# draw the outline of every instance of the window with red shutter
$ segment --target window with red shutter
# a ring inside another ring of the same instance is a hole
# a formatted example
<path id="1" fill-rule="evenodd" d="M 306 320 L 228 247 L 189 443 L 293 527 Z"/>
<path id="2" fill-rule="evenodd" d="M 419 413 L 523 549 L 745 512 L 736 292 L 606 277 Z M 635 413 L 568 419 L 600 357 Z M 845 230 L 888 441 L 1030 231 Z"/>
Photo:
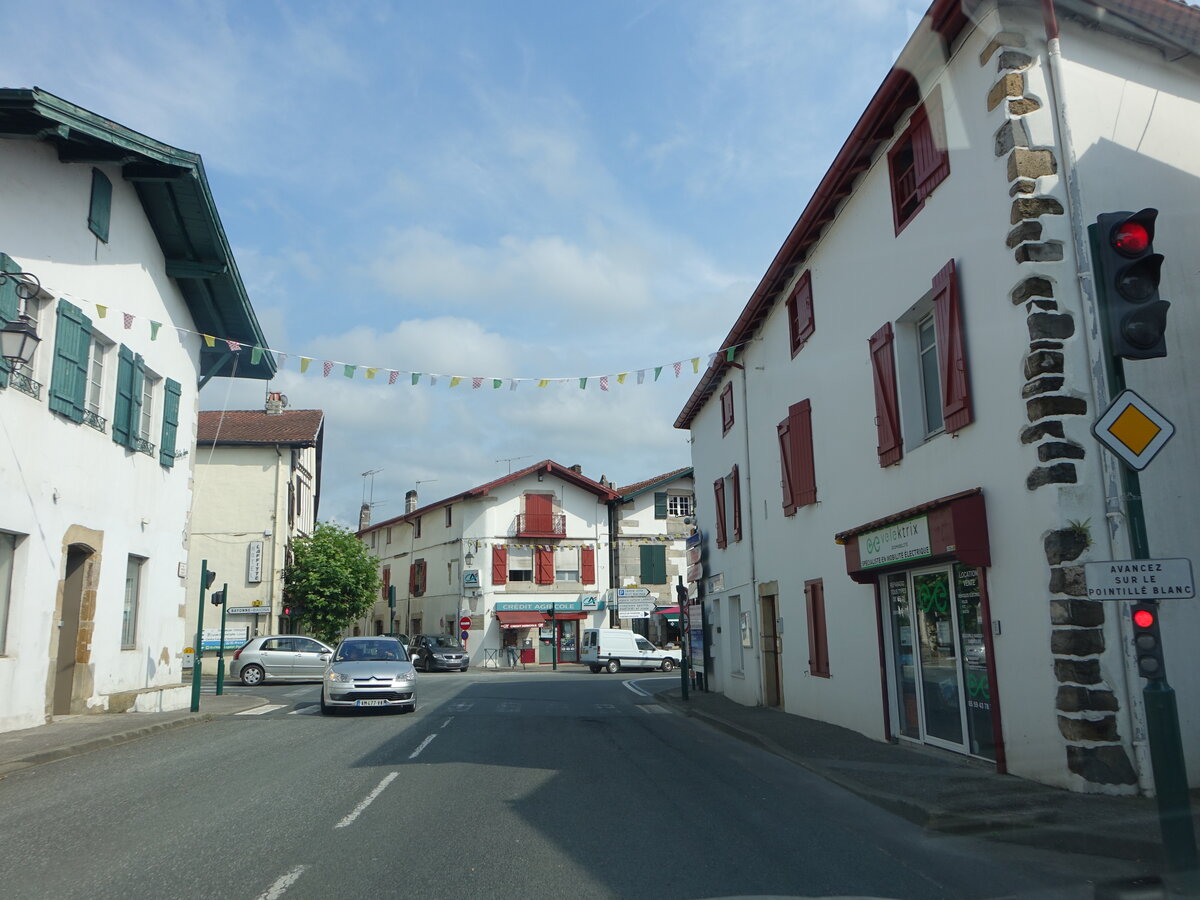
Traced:
<path id="1" fill-rule="evenodd" d="M 535 551 L 535 583 L 540 584 L 553 584 L 555 580 L 554 551 L 553 547 L 537 547 Z"/>
<path id="2" fill-rule="evenodd" d="M 955 263 L 952 259 L 933 278 L 933 303 L 942 397 L 944 428 L 947 433 L 953 433 L 972 422 L 972 414 L 964 335 Z"/>
<path id="3" fill-rule="evenodd" d="M 796 493 L 794 503 L 796 507 L 808 505 L 816 502 L 817 494 L 813 445 L 813 435 L 811 409 L 811 401 L 806 399 L 789 407 L 789 418 L 791 423 L 789 430 L 792 446 L 792 460 L 794 468 L 794 475 L 792 482 Z"/>
<path id="4" fill-rule="evenodd" d="M 740 494 L 740 474 L 737 464 L 732 467 L 731 477 L 732 525 L 732 533 L 734 542 L 740 542 L 742 538 L 741 503 Z"/>
<path id="5" fill-rule="evenodd" d="M 805 581 L 805 592 L 808 632 L 809 656 L 809 673 L 814 676 L 830 678 L 827 633 L 822 579 Z"/>
<path id="6" fill-rule="evenodd" d="M 732 388 L 733 388 L 732 381 L 726 385 L 721 394 L 722 423 L 723 431 L 723 435 L 731 429 L 734 423 L 734 412 Z"/>
<path id="7" fill-rule="evenodd" d="M 719 549 L 727 546 L 725 510 L 725 485 L 723 477 L 714 481 L 714 492 L 716 512 L 716 545 Z"/>
<path id="8" fill-rule="evenodd" d="M 870 354 L 874 385 L 877 434 L 878 439 L 877 452 L 881 466 L 885 467 L 899 461 L 902 456 L 902 447 L 893 342 L 895 336 L 890 322 L 879 329 L 869 340 Z"/>
<path id="9" fill-rule="evenodd" d="M 507 546 L 495 545 L 492 548 L 492 585 L 503 585 L 507 583 L 508 568 L 507 551 Z"/>
<path id="10" fill-rule="evenodd" d="M 815 331 L 810 270 L 805 270 L 787 302 L 787 307 L 791 356 L 795 356 Z"/>
<path id="11" fill-rule="evenodd" d="M 409 589 L 410 595 L 415 597 L 424 595 L 426 588 L 426 561 L 421 558 L 410 565 L 410 572 Z"/>
<path id="12" fill-rule="evenodd" d="M 596 584 L 595 548 L 591 546 L 586 546 L 581 548 L 581 582 L 586 585 L 592 584 Z"/>
<path id="13" fill-rule="evenodd" d="M 796 510 L 792 455 L 792 445 L 790 437 L 791 416 L 778 424 L 777 429 L 781 466 L 781 484 L 785 516 L 793 516 Z"/>
<path id="14" fill-rule="evenodd" d="M 906 128 L 888 152 L 888 162 L 892 193 L 895 233 L 899 234 L 921 209 L 929 195 L 949 174 L 949 160 L 940 90 L 935 89 L 921 106 L 914 111 Z"/>

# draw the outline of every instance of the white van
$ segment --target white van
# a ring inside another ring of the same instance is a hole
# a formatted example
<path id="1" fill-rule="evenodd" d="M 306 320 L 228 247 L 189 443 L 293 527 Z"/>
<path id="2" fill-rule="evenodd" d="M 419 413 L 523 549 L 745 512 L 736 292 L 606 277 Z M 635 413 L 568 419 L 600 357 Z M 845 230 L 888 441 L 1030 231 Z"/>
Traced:
<path id="1" fill-rule="evenodd" d="M 659 650 L 647 639 L 631 631 L 620 629 L 584 629 L 581 662 L 589 667 L 594 674 L 604 669 L 614 674 L 623 668 L 654 669 L 669 672 L 681 662 L 681 650 Z"/>

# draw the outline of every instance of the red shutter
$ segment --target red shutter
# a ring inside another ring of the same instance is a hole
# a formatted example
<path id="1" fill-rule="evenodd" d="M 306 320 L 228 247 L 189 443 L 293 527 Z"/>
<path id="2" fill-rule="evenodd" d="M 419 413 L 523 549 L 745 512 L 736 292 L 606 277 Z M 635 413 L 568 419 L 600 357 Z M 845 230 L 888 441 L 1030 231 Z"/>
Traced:
<path id="1" fill-rule="evenodd" d="M 781 466 L 781 484 L 785 516 L 793 516 L 796 510 L 793 470 L 793 449 L 790 437 L 791 418 L 789 412 L 789 418 L 779 423 L 777 427 Z"/>
<path id="2" fill-rule="evenodd" d="M 410 564 L 409 583 L 409 594 L 412 596 L 418 596 L 417 587 L 418 582 L 417 577 L 417 567 L 416 563 Z"/>
<path id="3" fill-rule="evenodd" d="M 940 91 L 934 90 L 923 105 L 913 117 L 913 144 L 917 182 L 920 199 L 924 200 L 949 174 L 949 158 Z"/>
<path id="4" fill-rule="evenodd" d="M 740 492 L 740 476 L 738 466 L 735 464 L 732 469 L 731 477 L 732 485 L 732 526 L 733 540 L 738 543 L 742 538 L 741 505 Z"/>
<path id="5" fill-rule="evenodd" d="M 811 281 L 811 270 L 806 270 L 800 279 L 788 303 L 789 322 L 791 343 L 791 355 L 795 356 L 815 330 Z"/>
<path id="6" fill-rule="evenodd" d="M 806 581 L 805 586 L 809 650 L 809 670 L 811 675 L 825 677 L 829 677 L 828 643 L 822 580 Z"/>
<path id="7" fill-rule="evenodd" d="M 584 585 L 596 584 L 595 548 L 591 546 L 586 546 L 581 548 L 581 580 Z"/>
<path id="8" fill-rule="evenodd" d="M 554 555 L 554 547 L 537 547 L 535 551 L 535 581 L 539 584 L 553 584 L 555 580 Z"/>
<path id="9" fill-rule="evenodd" d="M 553 534 L 553 509 L 551 496 L 547 494 L 530 493 L 524 495 L 525 505 L 525 531 L 535 534 L 546 535 Z"/>
<path id="10" fill-rule="evenodd" d="M 492 548 L 492 585 L 504 585 L 507 581 L 507 546 L 495 545 Z"/>
<path id="11" fill-rule="evenodd" d="M 806 399 L 789 407 L 790 437 L 792 445 L 792 457 L 793 473 L 791 481 L 795 492 L 794 501 L 795 508 L 816 502 L 817 494 L 813 445 L 813 438 L 810 400 Z"/>
<path id="12" fill-rule="evenodd" d="M 973 421 L 971 408 L 964 335 L 955 262 L 951 259 L 933 279 L 933 302 L 942 396 L 942 408 L 945 432 L 953 433 Z"/>
<path id="13" fill-rule="evenodd" d="M 885 467 L 898 461 L 902 456 L 902 450 L 893 344 L 893 331 L 890 321 L 877 331 L 869 340 L 874 386 L 878 443 L 877 449 L 880 465 Z"/>
<path id="14" fill-rule="evenodd" d="M 723 478 L 719 478 L 714 483 L 714 489 L 716 512 L 716 544 L 718 548 L 725 548 L 727 545 L 725 511 L 725 487 Z"/>
<path id="15" fill-rule="evenodd" d="M 732 389 L 733 387 L 732 382 L 725 386 L 721 394 L 722 422 L 723 434 L 728 432 L 734 423 L 734 411 Z"/>

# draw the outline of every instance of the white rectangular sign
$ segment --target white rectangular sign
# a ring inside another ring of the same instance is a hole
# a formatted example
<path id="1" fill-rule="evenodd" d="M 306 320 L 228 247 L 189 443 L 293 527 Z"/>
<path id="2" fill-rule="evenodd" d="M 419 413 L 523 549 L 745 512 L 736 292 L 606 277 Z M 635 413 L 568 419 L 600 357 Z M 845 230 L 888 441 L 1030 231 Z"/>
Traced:
<path id="1" fill-rule="evenodd" d="M 615 590 L 617 598 L 640 598 L 649 597 L 651 593 L 650 589 L 642 588 L 624 588 Z"/>
<path id="2" fill-rule="evenodd" d="M 647 617 L 655 610 L 656 606 L 653 600 L 637 600 L 622 599 L 618 601 L 618 615 L 622 618 L 643 618 Z"/>
<path id="3" fill-rule="evenodd" d="M 269 607 L 265 606 L 231 606 L 226 611 L 228 615 L 261 615 L 269 613 Z"/>
<path id="4" fill-rule="evenodd" d="M 1089 600 L 1132 600 L 1195 599 L 1195 590 L 1191 562 L 1185 558 L 1149 560 L 1127 560 L 1092 562 L 1084 564 Z"/>
<path id="5" fill-rule="evenodd" d="M 904 561 L 924 558 L 931 555 L 931 549 L 927 517 L 923 516 L 859 535 L 858 542 L 861 568 L 865 569 L 882 566 Z"/>
<path id="6" fill-rule="evenodd" d="M 263 540 L 249 542 L 248 547 L 247 574 L 247 583 L 261 583 L 262 577 Z"/>

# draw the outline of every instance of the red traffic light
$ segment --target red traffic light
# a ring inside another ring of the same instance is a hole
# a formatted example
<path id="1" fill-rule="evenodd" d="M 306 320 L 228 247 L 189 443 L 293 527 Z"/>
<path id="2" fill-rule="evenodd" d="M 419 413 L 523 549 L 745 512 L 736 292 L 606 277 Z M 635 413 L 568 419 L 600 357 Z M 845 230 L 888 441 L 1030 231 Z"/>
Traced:
<path id="1" fill-rule="evenodd" d="M 1151 628 L 1155 623 L 1155 614 L 1149 609 L 1141 608 L 1135 610 L 1131 616 L 1135 625 L 1141 628 Z"/>
<path id="2" fill-rule="evenodd" d="M 1150 230 L 1140 222 L 1133 220 L 1129 220 L 1117 226 L 1113 231 L 1111 240 L 1115 249 L 1123 255 L 1131 257 L 1136 256 L 1144 252 L 1150 244 L 1152 237 Z"/>
<path id="3" fill-rule="evenodd" d="M 292 608 L 289 606 L 284 606 L 282 612 L 284 616 L 290 616 L 292 613 Z"/>

